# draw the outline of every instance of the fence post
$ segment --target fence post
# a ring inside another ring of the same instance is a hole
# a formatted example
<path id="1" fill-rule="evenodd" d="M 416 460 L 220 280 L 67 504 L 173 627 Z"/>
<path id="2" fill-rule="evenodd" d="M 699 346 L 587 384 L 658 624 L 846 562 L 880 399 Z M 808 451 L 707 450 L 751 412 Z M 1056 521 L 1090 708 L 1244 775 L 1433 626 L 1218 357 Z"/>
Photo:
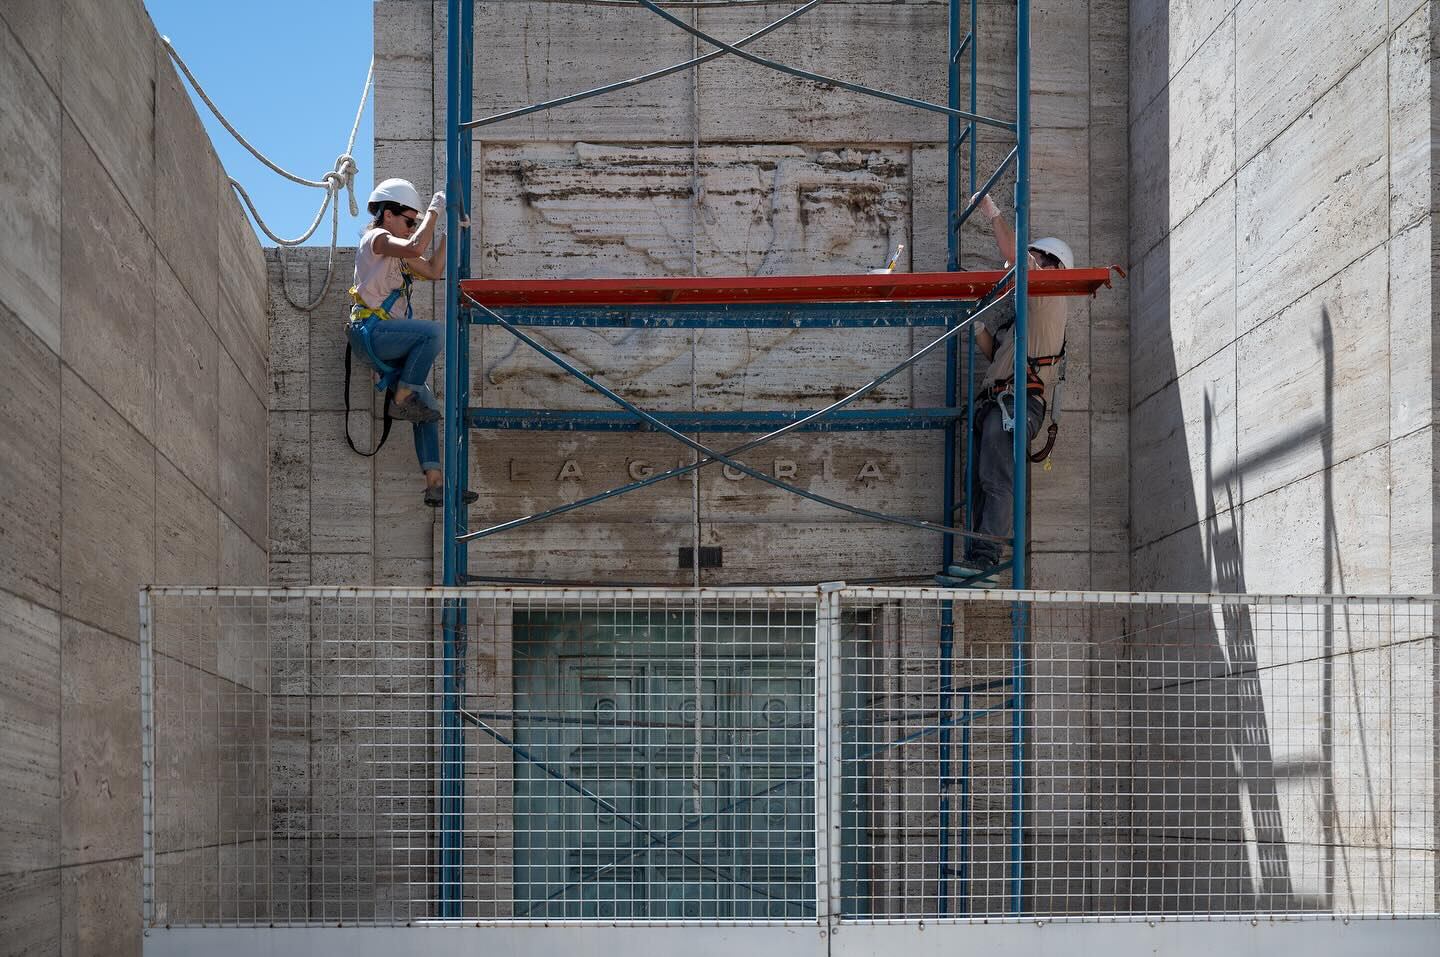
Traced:
<path id="1" fill-rule="evenodd" d="M 842 756 L 841 737 L 841 643 L 840 636 L 841 586 L 836 583 L 821 584 L 816 607 L 815 686 L 816 796 L 816 892 L 817 920 L 824 929 L 833 930 L 841 915 Z"/>
<path id="2" fill-rule="evenodd" d="M 142 587 L 139 591 L 140 697 L 142 797 L 142 904 L 143 926 L 149 928 L 156 920 L 154 887 L 155 881 L 154 821 L 155 753 L 154 726 L 153 641 L 151 596 L 148 588 Z"/>

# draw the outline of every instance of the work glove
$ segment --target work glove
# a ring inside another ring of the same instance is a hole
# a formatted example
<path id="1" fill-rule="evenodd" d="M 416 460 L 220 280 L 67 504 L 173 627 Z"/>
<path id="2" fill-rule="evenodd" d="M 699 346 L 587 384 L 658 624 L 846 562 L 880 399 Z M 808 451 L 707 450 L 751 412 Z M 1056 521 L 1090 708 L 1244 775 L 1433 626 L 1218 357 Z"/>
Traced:
<path id="1" fill-rule="evenodd" d="M 988 194 L 982 196 L 978 193 L 971 200 L 973 205 L 978 197 L 979 200 L 977 210 L 988 220 L 992 220 L 996 218 L 1000 215 L 999 209 Z"/>
<path id="2" fill-rule="evenodd" d="M 443 212 L 446 204 L 446 197 L 444 191 L 438 191 L 433 194 L 427 210 L 439 213 Z"/>

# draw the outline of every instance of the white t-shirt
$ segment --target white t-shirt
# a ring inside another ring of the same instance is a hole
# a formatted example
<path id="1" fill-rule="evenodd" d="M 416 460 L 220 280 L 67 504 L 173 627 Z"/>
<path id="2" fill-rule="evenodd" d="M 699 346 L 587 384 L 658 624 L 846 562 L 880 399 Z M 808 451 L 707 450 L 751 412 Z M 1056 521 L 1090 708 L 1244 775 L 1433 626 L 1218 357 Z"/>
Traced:
<path id="1" fill-rule="evenodd" d="M 403 287 L 402 259 L 391 256 L 380 255 L 374 252 L 374 244 L 377 236 L 390 234 L 383 227 L 372 227 L 364 233 L 356 253 L 354 276 L 354 284 L 361 299 L 371 308 L 379 308 L 392 292 Z M 405 313 L 397 301 L 396 308 L 391 312 L 392 317 L 403 318 Z"/>

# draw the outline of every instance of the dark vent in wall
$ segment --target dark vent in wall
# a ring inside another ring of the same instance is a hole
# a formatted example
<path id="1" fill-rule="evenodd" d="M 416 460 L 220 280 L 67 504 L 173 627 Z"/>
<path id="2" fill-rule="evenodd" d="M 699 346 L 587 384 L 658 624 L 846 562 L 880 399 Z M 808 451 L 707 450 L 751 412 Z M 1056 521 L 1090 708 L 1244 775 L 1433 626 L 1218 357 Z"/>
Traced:
<path id="1" fill-rule="evenodd" d="M 723 567 L 723 546 L 700 546 L 699 567 L 702 569 Z M 688 546 L 678 548 L 678 568 L 684 569 L 693 568 L 693 548 Z"/>

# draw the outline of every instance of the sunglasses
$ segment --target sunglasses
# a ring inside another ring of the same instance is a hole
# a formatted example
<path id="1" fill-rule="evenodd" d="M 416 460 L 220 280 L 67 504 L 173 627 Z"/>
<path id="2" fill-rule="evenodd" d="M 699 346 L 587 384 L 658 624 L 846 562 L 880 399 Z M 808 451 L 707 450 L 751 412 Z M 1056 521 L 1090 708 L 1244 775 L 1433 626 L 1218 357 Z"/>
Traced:
<path id="1" fill-rule="evenodd" d="M 399 217 L 407 226 L 408 228 L 413 229 L 416 227 L 417 221 L 417 217 L 404 216 L 403 214 Z"/>

